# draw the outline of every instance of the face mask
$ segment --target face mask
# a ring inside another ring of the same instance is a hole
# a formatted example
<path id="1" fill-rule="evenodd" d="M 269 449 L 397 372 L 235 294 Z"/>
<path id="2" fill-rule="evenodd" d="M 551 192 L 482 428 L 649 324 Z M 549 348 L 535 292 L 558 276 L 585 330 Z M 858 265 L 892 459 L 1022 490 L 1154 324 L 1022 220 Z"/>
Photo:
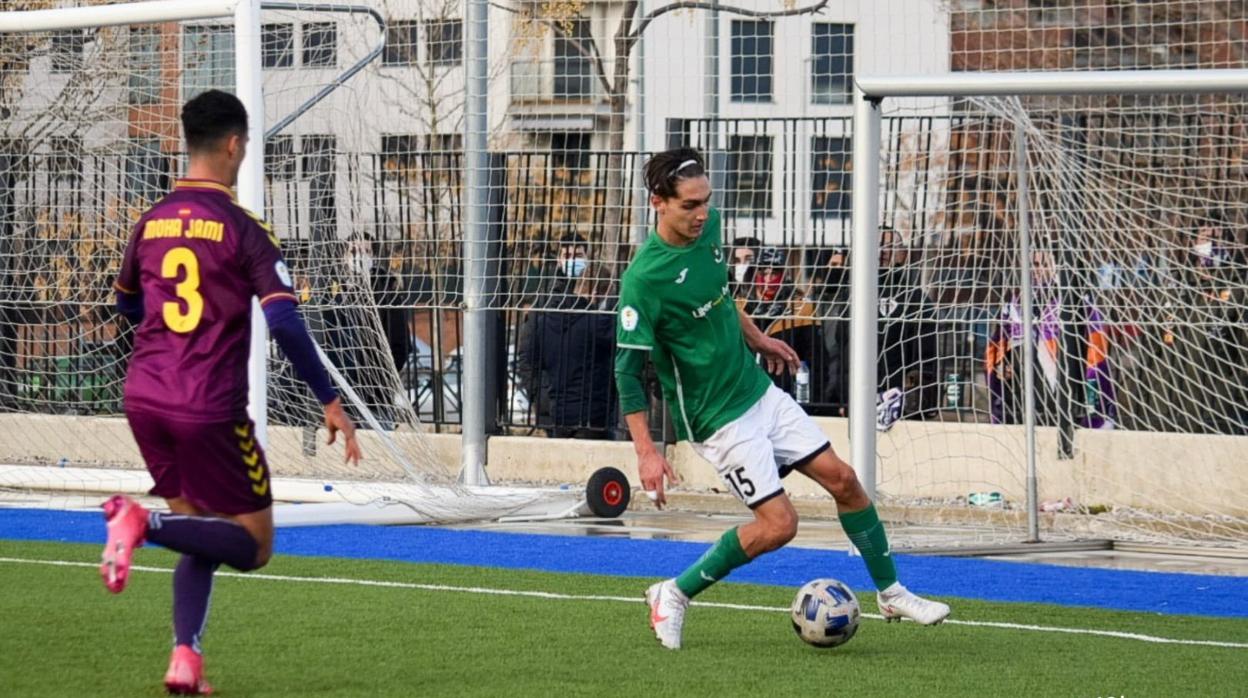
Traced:
<path id="1" fill-rule="evenodd" d="M 1193 252 L 1199 257 L 1207 259 L 1213 257 L 1213 245 L 1212 241 L 1200 243 L 1193 246 Z"/>
<path id="2" fill-rule="evenodd" d="M 771 273 L 773 274 L 759 275 L 755 276 L 755 282 L 759 285 L 762 299 L 766 301 L 772 301 L 777 295 L 782 285 L 783 277 L 781 273 Z"/>
<path id="3" fill-rule="evenodd" d="M 575 258 L 564 261 L 564 271 L 566 275 L 572 278 L 579 278 L 584 272 L 587 263 L 585 259 L 581 258 Z"/>
<path id="4" fill-rule="evenodd" d="M 738 283 L 744 282 L 750 265 L 747 263 L 736 263 L 733 268 L 734 281 Z"/>

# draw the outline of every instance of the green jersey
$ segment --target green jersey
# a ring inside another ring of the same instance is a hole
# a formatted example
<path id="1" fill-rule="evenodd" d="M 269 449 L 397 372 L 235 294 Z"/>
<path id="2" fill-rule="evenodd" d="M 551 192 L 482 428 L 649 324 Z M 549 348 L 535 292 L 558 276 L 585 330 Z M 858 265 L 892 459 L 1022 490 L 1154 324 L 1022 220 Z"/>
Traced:
<path id="1" fill-rule="evenodd" d="M 730 293 L 719 210 L 712 209 L 696 243 L 682 248 L 665 243 L 654 230 L 638 251 L 622 277 L 617 326 L 617 366 L 621 364 L 622 352 L 647 351 L 655 366 L 666 400 L 676 409 L 673 418 L 679 438 L 703 442 L 723 426 L 739 417 L 759 400 L 772 382 L 745 343 L 737 307 Z"/>

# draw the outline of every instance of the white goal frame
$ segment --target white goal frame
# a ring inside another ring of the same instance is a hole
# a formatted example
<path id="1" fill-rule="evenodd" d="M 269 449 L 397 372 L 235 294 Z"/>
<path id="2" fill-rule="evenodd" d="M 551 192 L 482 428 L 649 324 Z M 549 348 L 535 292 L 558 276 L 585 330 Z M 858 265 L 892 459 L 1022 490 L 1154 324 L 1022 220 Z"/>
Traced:
<path id="1" fill-rule="evenodd" d="M 851 309 L 849 414 L 852 464 L 869 496 L 874 500 L 878 481 L 876 472 L 877 442 L 875 427 L 878 308 L 878 230 L 880 203 L 880 162 L 882 103 L 885 99 L 903 97 L 958 97 L 1248 93 L 1248 69 L 1222 69 L 1218 70 L 1180 70 L 1011 73 L 971 73 L 885 77 L 865 76 L 855 79 L 853 128 Z M 1025 360 L 1026 483 L 1029 542 L 1039 541 L 1032 360 Z M 1020 229 L 1020 247 L 1025 251 L 1029 242 L 1025 223 Z M 1034 350 L 1032 333 L 1024 331 L 1027 356 Z M 1024 295 L 1024 323 L 1030 323 L 1030 298 Z M 1023 289 L 1030 285 L 1028 265 L 1024 264 Z"/>
<path id="2" fill-rule="evenodd" d="M 257 212 L 264 212 L 264 150 L 265 134 L 263 80 L 261 69 L 261 0 L 158 0 L 151 2 L 0 13 L 0 33 L 67 30 L 141 23 L 233 18 L 234 24 L 236 93 L 248 112 L 248 136 L 251 143 L 239 173 L 236 189 L 238 200 L 244 207 Z M 255 424 L 256 436 L 262 446 L 268 446 L 266 366 L 267 327 L 257 299 L 253 299 L 250 353 L 248 365 L 249 388 L 248 411 Z"/>

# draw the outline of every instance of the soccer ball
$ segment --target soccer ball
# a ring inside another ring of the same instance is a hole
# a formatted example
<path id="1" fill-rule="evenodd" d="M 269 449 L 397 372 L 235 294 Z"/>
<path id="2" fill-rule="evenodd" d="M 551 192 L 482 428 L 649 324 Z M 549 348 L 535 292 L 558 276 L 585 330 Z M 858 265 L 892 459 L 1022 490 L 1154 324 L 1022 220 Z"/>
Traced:
<path id="1" fill-rule="evenodd" d="M 810 645 L 828 648 L 839 646 L 849 641 L 857 631 L 860 615 L 859 603 L 851 590 L 843 583 L 834 579 L 817 579 L 807 583 L 799 589 L 791 608 L 792 623 L 794 630 L 801 639 Z"/>

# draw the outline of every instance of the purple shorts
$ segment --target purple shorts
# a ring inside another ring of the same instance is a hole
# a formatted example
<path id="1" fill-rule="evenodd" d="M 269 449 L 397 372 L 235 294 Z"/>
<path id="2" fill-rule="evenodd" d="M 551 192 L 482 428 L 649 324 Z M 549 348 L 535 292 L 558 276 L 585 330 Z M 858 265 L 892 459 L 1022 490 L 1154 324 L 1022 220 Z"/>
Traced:
<path id="1" fill-rule="evenodd" d="M 269 469 L 262 449 L 254 436 L 254 424 L 247 418 L 226 422 L 205 422 L 182 421 L 150 412 L 126 411 L 129 424 L 155 485 L 149 493 L 166 499 L 180 497 L 207 513 L 234 515 L 264 510 L 272 504 Z"/>

